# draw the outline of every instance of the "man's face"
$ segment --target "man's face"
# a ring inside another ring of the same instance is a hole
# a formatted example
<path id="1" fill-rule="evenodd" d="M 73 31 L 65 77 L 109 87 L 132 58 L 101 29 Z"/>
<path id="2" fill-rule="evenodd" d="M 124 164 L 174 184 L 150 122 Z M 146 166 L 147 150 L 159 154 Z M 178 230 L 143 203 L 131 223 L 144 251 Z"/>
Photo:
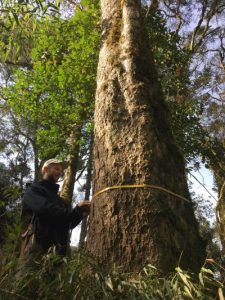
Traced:
<path id="1" fill-rule="evenodd" d="M 59 164 L 51 164 L 47 166 L 44 170 L 44 177 L 43 175 L 44 179 L 46 179 L 52 181 L 56 183 L 59 179 L 62 174 L 63 170 L 61 165 Z"/>

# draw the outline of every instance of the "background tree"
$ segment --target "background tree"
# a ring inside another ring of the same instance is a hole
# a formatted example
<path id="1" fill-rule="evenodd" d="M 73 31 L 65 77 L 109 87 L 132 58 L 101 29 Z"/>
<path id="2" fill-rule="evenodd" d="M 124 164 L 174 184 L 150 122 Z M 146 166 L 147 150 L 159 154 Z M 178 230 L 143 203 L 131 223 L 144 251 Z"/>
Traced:
<path id="1" fill-rule="evenodd" d="M 223 19 L 225 7 L 223 1 L 200 1 L 192 3 L 177 1 L 163 1 L 154 6 L 154 0 L 147 12 L 149 22 L 153 25 L 149 35 L 153 43 L 153 49 L 163 88 L 172 116 L 172 129 L 177 142 L 185 157 L 186 162 L 195 161 L 195 167 L 202 162 L 207 168 L 211 168 L 218 182 L 218 176 L 224 178 L 224 144 L 221 130 L 224 126 L 223 109 L 222 110 L 224 98 L 220 96 L 224 91 L 223 84 L 224 80 L 223 76 L 224 54 L 223 42 L 224 34 L 224 24 L 219 20 Z M 194 19 L 190 19 L 190 10 L 197 17 Z M 223 182 L 221 179 L 220 184 L 216 183 L 220 192 Z M 174 74 L 172 77 L 168 76 L 168 70 Z M 223 216 L 223 212 L 219 214 Z"/>
<path id="2" fill-rule="evenodd" d="M 93 134 L 91 134 L 89 146 L 89 152 L 87 164 L 87 168 L 84 188 L 85 192 L 84 198 L 86 201 L 90 201 L 91 188 L 92 180 L 92 171 L 93 157 L 92 153 L 93 149 Z M 88 218 L 87 216 L 83 218 L 81 226 L 81 229 L 79 241 L 79 248 L 84 248 L 86 235 L 87 235 L 88 225 Z"/>
<path id="3" fill-rule="evenodd" d="M 13 227 L 16 221 L 18 214 L 20 199 L 21 188 L 18 184 L 13 178 L 12 173 L 14 172 L 14 168 L 11 169 L 6 167 L 3 163 L 0 163 L 0 239 L 1 245 L 5 245 L 4 244 L 8 238 L 9 239 L 8 235 L 10 231 L 10 227 Z M 16 231 L 12 235 L 14 239 L 16 236 Z M 1 255 L 3 253 L 0 253 L 0 257 Z"/>
<path id="4" fill-rule="evenodd" d="M 31 146 L 34 154 L 35 175 L 35 179 L 38 180 L 38 172 L 41 160 L 58 155 L 65 158 L 68 154 L 71 165 L 78 165 L 79 151 L 81 140 L 81 130 L 85 131 L 91 121 L 94 101 L 95 81 L 96 72 L 98 40 L 99 34 L 96 25 L 98 18 L 98 7 L 97 2 L 87 6 L 85 11 L 80 10 L 72 17 L 65 19 L 50 17 L 45 19 L 37 20 L 32 16 L 33 26 L 35 23 L 35 36 L 33 37 L 30 60 L 33 65 L 29 68 L 19 68 L 14 74 L 11 83 L 4 90 L 4 96 L 5 102 L 11 109 L 16 116 L 24 120 L 28 128 L 33 129 L 33 139 L 29 133 Z M 70 175 L 65 177 L 62 195 L 65 195 L 65 186 L 69 187 L 69 194 L 66 196 L 71 200 L 76 172 L 73 171 Z M 73 142 L 70 137 L 74 131 L 74 122 L 80 131 L 77 137 L 73 137 Z M 17 66 L 21 67 L 18 61 Z"/>

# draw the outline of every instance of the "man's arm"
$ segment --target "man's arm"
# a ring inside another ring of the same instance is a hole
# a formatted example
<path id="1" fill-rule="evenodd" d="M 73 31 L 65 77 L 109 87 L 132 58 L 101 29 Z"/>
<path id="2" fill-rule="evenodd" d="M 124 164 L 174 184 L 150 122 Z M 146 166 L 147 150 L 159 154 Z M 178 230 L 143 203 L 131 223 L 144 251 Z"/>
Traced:
<path id="1" fill-rule="evenodd" d="M 73 210 L 75 214 L 77 211 L 82 212 L 82 216 L 80 218 L 79 215 L 76 216 L 70 224 L 70 228 L 72 229 L 76 227 L 80 222 L 83 218 L 83 217 L 88 216 L 88 215 L 90 211 L 90 202 L 86 200 L 83 201 L 81 201 Z"/>
<path id="2" fill-rule="evenodd" d="M 83 216 L 82 208 L 81 210 L 78 206 L 74 210 L 69 207 L 67 207 L 61 206 L 56 203 L 55 202 L 50 200 L 45 190 L 40 189 L 34 186 L 27 190 L 23 198 L 23 204 L 32 211 L 35 215 L 46 218 L 54 218 L 58 219 L 63 222 L 67 222 L 70 223 L 74 221 L 79 220 L 78 224 L 81 220 L 82 220 Z"/>

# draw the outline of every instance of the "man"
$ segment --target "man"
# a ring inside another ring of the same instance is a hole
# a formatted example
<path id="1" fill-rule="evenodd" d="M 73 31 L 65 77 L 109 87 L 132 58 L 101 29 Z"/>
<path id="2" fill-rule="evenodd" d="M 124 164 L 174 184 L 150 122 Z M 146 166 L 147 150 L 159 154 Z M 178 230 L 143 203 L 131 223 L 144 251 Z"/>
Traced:
<path id="1" fill-rule="evenodd" d="M 88 214 L 90 209 L 90 203 L 87 201 L 80 202 L 76 207 L 72 209 L 71 205 L 63 201 L 58 194 L 59 186 L 57 182 L 62 174 L 67 165 L 66 163 L 55 159 L 50 159 L 45 162 L 42 169 L 43 180 L 33 184 L 28 188 L 23 197 L 23 211 L 22 215 L 29 215 L 30 219 L 32 218 L 32 225 L 34 236 L 31 247 L 28 251 L 30 256 L 34 255 L 32 260 L 47 252 L 49 248 L 55 246 L 56 252 L 60 255 L 66 255 L 68 244 L 69 230 L 78 225 L 84 216 Z M 24 256 L 23 252 L 20 256 Z"/>

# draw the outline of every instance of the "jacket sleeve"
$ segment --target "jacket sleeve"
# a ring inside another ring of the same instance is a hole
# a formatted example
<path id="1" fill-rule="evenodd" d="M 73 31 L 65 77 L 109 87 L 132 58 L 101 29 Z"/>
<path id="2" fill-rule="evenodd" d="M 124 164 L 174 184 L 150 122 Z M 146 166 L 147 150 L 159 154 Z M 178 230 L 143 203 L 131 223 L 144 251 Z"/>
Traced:
<path id="1" fill-rule="evenodd" d="M 83 214 L 81 210 L 77 205 L 75 208 L 73 208 L 72 212 L 74 217 L 73 218 L 73 219 L 70 224 L 70 228 L 72 229 L 76 227 L 81 221 L 83 218 Z"/>
<path id="2" fill-rule="evenodd" d="M 67 222 L 71 223 L 79 219 L 79 220 L 78 224 L 82 218 L 82 213 L 77 206 L 76 211 L 75 209 L 71 209 L 71 207 L 63 206 L 59 205 L 50 199 L 45 191 L 34 186 L 27 190 L 23 198 L 23 205 L 25 206 L 32 211 L 35 215 L 46 218 L 52 218 L 59 219 L 60 222 Z"/>

